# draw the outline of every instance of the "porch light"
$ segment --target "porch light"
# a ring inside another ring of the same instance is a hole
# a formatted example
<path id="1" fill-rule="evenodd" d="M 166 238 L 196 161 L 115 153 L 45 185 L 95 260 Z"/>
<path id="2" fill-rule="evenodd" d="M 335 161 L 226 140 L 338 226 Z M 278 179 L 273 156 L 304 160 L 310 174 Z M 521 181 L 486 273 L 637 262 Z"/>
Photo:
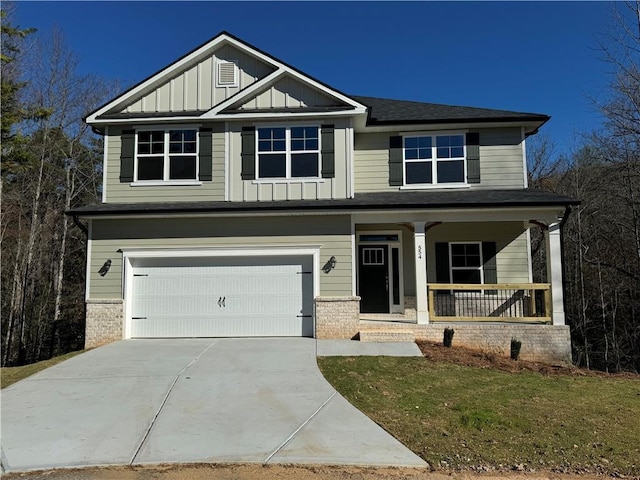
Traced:
<path id="1" fill-rule="evenodd" d="M 323 272 L 327 274 L 332 270 L 335 268 L 337 261 L 335 256 L 332 256 L 322 268 Z"/>
<path id="2" fill-rule="evenodd" d="M 112 262 L 111 259 L 108 259 L 99 270 L 98 273 L 101 277 L 104 277 L 108 272 L 110 268 Z"/>

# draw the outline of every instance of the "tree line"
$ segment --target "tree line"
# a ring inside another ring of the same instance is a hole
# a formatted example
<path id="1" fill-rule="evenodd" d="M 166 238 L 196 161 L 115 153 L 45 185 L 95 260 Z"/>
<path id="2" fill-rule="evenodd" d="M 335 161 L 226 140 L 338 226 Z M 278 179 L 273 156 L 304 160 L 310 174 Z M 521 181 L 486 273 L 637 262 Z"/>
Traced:
<path id="1" fill-rule="evenodd" d="M 30 363 L 84 347 L 84 291 L 86 240 L 83 234 L 64 213 L 67 209 L 98 201 L 101 193 L 102 141 L 82 121 L 83 115 L 101 103 L 109 93 L 109 84 L 94 76 L 78 74 L 78 60 L 65 44 L 61 32 L 56 32 L 48 39 L 34 38 L 35 30 L 12 26 L 10 5 L 2 10 L 1 47 L 2 124 L 1 133 L 2 200 L 0 241 L 2 246 L 1 299 L 2 317 L 1 360 L 3 366 Z"/>
<path id="2" fill-rule="evenodd" d="M 115 84 L 94 76 L 78 74 L 78 61 L 58 32 L 45 41 L 34 37 L 34 31 L 13 26 L 6 4 L 2 12 L 2 143 L 1 147 L 2 193 L 0 242 L 2 249 L 1 294 L 1 361 L 3 366 L 30 363 L 84 347 L 84 300 L 86 239 L 82 231 L 63 213 L 68 209 L 100 201 L 102 176 L 102 140 L 82 122 L 82 117 L 115 94 Z M 640 370 L 640 2 L 614 5 L 615 27 L 603 37 L 600 47 L 606 63 L 614 72 L 606 101 L 598 103 L 603 119 L 603 129 L 581 139 L 579 148 L 570 154 L 555 155 L 550 140 L 541 133 L 529 141 L 529 186 L 553 191 L 581 200 L 581 204 L 572 210 L 563 228 L 566 317 L 571 329 L 574 362 L 580 366 L 608 371 Z M 535 281 L 545 281 L 545 254 L 541 231 L 532 229 L 532 246 Z"/>

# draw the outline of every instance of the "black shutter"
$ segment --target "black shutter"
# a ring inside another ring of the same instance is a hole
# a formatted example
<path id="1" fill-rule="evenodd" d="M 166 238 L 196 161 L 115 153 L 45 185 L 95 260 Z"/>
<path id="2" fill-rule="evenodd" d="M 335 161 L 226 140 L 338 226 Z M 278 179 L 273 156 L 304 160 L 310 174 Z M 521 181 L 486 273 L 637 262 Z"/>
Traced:
<path id="1" fill-rule="evenodd" d="M 479 136 L 479 132 L 470 132 L 466 134 L 467 172 L 467 183 L 480 183 L 480 165 Z"/>
<path id="2" fill-rule="evenodd" d="M 392 136 L 389 140 L 389 186 L 403 186 L 403 141 L 402 136 Z"/>
<path id="3" fill-rule="evenodd" d="M 253 180 L 256 178 L 255 169 L 255 127 L 243 127 L 241 132 L 242 146 L 241 159 L 242 157 L 242 165 L 241 176 L 242 180 Z"/>
<path id="4" fill-rule="evenodd" d="M 322 178 L 335 178 L 335 165 L 334 142 L 334 125 L 323 125 L 321 128 L 321 149 L 322 169 L 321 174 Z"/>
<path id="5" fill-rule="evenodd" d="M 497 284 L 497 279 L 496 248 L 496 242 L 482 242 L 483 270 L 485 284 Z M 485 295 L 493 295 L 497 294 L 497 290 L 485 290 Z"/>
<path id="6" fill-rule="evenodd" d="M 213 160 L 212 155 L 212 128 L 201 128 L 199 132 L 199 181 L 212 181 L 212 164 Z"/>
<path id="7" fill-rule="evenodd" d="M 121 137 L 121 145 L 120 168 L 120 182 L 133 182 L 134 178 L 134 161 L 135 139 L 135 130 L 123 130 Z"/>
<path id="8" fill-rule="evenodd" d="M 450 275 L 449 256 L 449 247 L 448 243 L 444 242 L 435 242 L 436 278 L 436 283 L 451 283 Z"/>

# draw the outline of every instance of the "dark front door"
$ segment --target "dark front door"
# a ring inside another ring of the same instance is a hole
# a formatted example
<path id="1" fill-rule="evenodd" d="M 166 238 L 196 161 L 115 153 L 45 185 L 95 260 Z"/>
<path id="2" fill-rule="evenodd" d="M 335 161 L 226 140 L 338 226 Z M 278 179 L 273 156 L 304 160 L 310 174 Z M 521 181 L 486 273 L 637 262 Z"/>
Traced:
<path id="1" fill-rule="evenodd" d="M 361 298 L 360 309 L 362 313 L 389 313 L 389 290 L 388 247 L 385 245 L 367 245 L 359 247 L 359 294 Z"/>

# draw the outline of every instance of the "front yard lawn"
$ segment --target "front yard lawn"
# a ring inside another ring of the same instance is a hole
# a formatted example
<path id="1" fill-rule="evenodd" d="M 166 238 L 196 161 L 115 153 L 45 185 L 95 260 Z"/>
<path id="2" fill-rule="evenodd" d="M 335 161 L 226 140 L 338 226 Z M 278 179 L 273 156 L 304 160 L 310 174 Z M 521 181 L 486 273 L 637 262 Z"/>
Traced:
<path id="1" fill-rule="evenodd" d="M 86 351 L 87 350 L 80 350 L 39 362 L 22 366 L 14 367 L 2 367 L 0 370 L 0 380 L 1 388 L 5 388 L 14 383 L 30 376 L 54 365 Z"/>
<path id="2" fill-rule="evenodd" d="M 341 394 L 436 469 L 511 470 L 527 471 L 582 472 L 629 475 L 640 475 L 640 376 L 623 376 L 585 375 L 576 370 L 572 373 L 547 374 L 531 371 L 508 372 L 485 366 L 471 366 L 423 358 L 369 357 L 318 357 L 320 370 Z"/>

